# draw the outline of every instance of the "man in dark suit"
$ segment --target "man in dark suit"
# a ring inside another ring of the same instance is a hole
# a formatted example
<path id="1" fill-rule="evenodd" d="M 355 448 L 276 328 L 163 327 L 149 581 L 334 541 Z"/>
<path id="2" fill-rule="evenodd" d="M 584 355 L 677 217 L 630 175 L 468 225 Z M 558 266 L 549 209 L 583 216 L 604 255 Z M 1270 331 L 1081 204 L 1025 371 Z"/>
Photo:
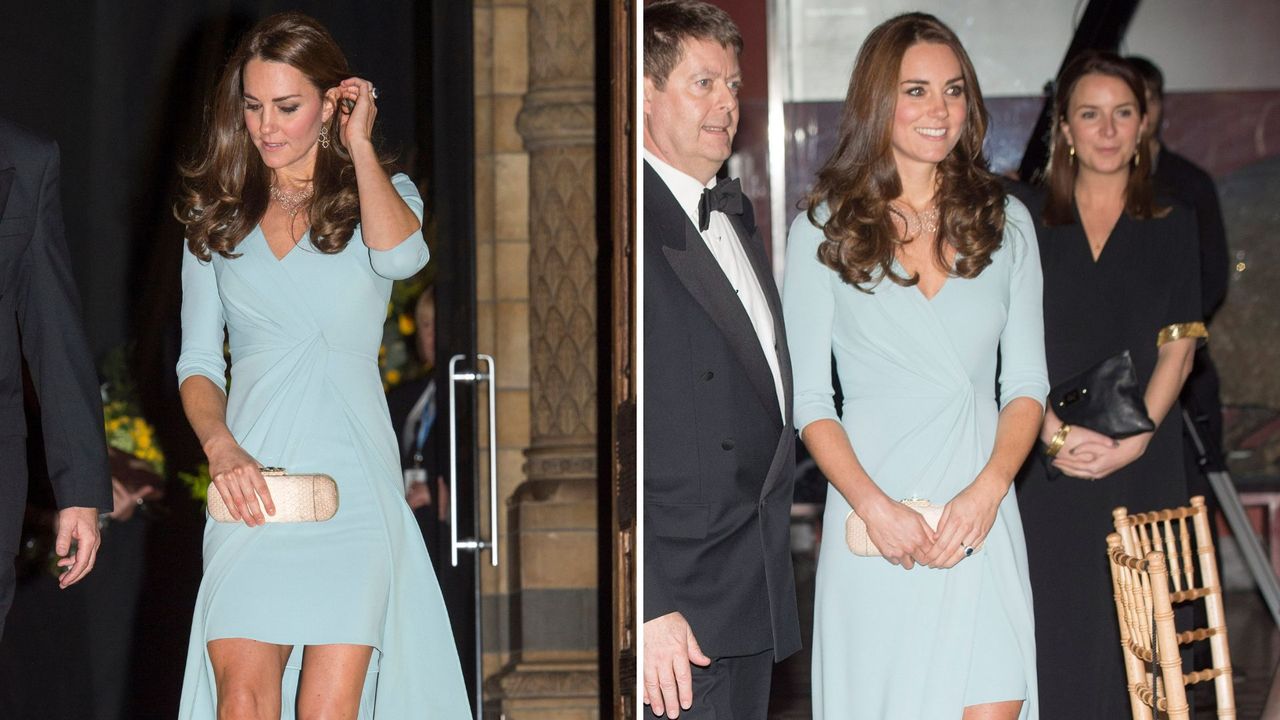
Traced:
<path id="1" fill-rule="evenodd" d="M 0 633 L 14 593 L 14 566 L 25 504 L 27 484 L 22 358 L 26 361 L 40 406 L 47 465 L 58 507 L 56 549 L 63 572 L 59 584 L 64 589 L 82 579 L 93 567 L 99 543 L 98 511 L 113 509 L 100 394 L 80 315 L 78 295 L 72 278 L 60 204 L 59 153 L 56 145 L 0 118 Z"/>
<path id="2" fill-rule="evenodd" d="M 644 548 L 643 669 L 645 702 L 659 715 L 743 720 L 766 717 L 772 665 L 801 647 L 789 543 L 794 461 L 790 366 L 779 297 L 749 201 L 741 194 L 738 181 L 716 180 L 716 173 L 730 154 L 738 119 L 741 37 L 732 20 L 720 8 L 691 0 L 664 0 L 644 9 L 644 446 Z"/>

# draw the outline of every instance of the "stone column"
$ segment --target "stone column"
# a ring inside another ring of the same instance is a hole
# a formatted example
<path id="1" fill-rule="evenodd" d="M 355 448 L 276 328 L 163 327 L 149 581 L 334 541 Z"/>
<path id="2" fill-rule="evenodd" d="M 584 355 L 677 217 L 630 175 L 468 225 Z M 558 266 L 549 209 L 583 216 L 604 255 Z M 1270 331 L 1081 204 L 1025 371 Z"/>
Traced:
<path id="1" fill-rule="evenodd" d="M 514 493 L 509 510 L 517 558 L 513 610 L 513 662 L 490 684 L 506 718 L 598 719 L 597 612 L 597 484 L 601 472 L 597 449 L 597 269 L 594 9 L 591 0 L 528 0 L 529 89 L 516 124 L 529 156 L 529 226 L 530 446 L 526 458 L 527 481 Z"/>

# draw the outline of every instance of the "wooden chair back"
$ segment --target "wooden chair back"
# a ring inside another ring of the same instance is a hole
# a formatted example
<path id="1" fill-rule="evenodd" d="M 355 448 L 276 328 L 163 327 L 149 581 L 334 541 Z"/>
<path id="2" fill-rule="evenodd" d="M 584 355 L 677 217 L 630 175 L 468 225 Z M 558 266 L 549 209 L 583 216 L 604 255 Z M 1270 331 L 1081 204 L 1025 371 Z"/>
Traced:
<path id="1" fill-rule="evenodd" d="M 1168 594 L 1172 605 L 1203 601 L 1207 623 L 1206 627 L 1193 627 L 1176 634 L 1178 646 L 1190 646 L 1196 642 L 1208 641 L 1212 666 L 1183 674 L 1186 686 L 1213 681 L 1218 718 L 1235 719 L 1236 713 L 1231 664 L 1222 590 L 1210 526 L 1210 516 L 1202 495 L 1191 498 L 1189 506 L 1130 515 L 1123 506 L 1113 510 L 1114 525 L 1125 554 L 1131 557 L 1144 557 L 1153 552 L 1161 552 L 1165 566 Z"/>

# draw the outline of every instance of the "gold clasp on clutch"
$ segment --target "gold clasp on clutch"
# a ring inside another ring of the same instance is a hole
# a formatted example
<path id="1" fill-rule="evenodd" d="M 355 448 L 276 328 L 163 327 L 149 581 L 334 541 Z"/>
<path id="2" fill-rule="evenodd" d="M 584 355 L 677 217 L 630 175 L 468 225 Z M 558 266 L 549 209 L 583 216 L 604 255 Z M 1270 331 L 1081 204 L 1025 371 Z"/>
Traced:
<path id="1" fill-rule="evenodd" d="M 260 467 L 260 472 L 264 475 L 281 475 L 285 474 L 285 469 L 281 467 Z"/>

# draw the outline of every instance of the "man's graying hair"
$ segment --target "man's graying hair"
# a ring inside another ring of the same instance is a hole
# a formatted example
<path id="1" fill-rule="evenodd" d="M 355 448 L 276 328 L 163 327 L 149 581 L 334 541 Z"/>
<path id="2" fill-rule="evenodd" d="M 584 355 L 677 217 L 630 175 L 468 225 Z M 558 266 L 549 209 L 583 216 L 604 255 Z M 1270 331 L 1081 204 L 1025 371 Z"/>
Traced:
<path id="1" fill-rule="evenodd" d="M 735 23 L 723 9 L 699 0 L 660 0 L 646 6 L 643 12 L 644 44 L 644 73 L 659 90 L 663 88 L 670 74 L 683 58 L 683 42 L 687 40 L 708 40 L 717 42 L 724 48 L 733 48 L 738 55 L 743 49 L 742 37 Z"/>

